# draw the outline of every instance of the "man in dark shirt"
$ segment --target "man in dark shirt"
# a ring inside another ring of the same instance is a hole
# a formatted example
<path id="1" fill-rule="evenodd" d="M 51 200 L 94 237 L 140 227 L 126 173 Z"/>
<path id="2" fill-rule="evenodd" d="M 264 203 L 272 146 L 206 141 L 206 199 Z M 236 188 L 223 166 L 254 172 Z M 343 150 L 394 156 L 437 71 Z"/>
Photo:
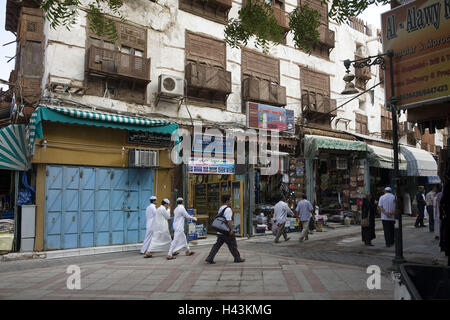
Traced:
<path id="1" fill-rule="evenodd" d="M 426 204 L 424 190 L 424 186 L 419 186 L 418 188 L 419 192 L 416 195 L 416 200 L 419 213 L 415 223 L 415 228 L 421 227 L 425 227 L 424 222 L 424 212 Z"/>

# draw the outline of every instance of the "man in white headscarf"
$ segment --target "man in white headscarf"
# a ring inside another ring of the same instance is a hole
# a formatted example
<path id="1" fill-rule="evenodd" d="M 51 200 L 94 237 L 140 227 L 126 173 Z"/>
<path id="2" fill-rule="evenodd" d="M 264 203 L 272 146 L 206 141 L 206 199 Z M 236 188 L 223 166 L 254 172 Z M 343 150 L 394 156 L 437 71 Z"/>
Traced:
<path id="1" fill-rule="evenodd" d="M 156 196 L 151 196 L 150 200 L 150 204 L 146 209 L 146 233 L 142 248 L 141 249 L 141 254 L 145 254 L 144 258 L 151 258 L 152 256 L 151 252 L 148 249 L 151 242 L 152 237 L 153 233 L 153 221 L 156 214 L 156 200 L 157 200 Z"/>
<path id="2" fill-rule="evenodd" d="M 172 239 L 169 230 L 168 220 L 170 219 L 170 202 L 168 199 L 164 199 L 161 206 L 157 210 L 153 222 L 153 233 L 150 245 L 147 251 L 154 252 L 160 252 L 169 250 Z"/>
<path id="3" fill-rule="evenodd" d="M 177 251 L 182 249 L 186 249 L 186 255 L 190 256 L 194 254 L 194 252 L 190 251 L 189 245 L 188 245 L 185 233 L 185 219 L 191 219 L 196 221 L 198 219 L 188 214 L 183 204 L 183 198 L 178 198 L 177 201 L 178 206 L 175 208 L 174 213 L 173 230 L 174 228 L 174 237 L 172 242 L 168 253 L 167 260 L 175 259 L 173 253 Z"/>

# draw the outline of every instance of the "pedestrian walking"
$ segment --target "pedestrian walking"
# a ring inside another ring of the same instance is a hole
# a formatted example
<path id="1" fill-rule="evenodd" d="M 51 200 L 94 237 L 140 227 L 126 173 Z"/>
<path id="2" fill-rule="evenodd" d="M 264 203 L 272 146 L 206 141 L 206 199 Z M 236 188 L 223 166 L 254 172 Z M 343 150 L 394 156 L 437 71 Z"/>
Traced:
<path id="1" fill-rule="evenodd" d="M 194 252 L 190 250 L 186 237 L 185 232 L 185 219 L 191 219 L 197 221 L 197 218 L 192 216 L 188 214 L 183 204 L 183 198 L 177 198 L 177 206 L 174 211 L 173 226 L 174 233 L 174 237 L 171 243 L 171 245 L 168 253 L 167 260 L 175 259 L 173 253 L 178 251 L 182 249 L 186 249 L 186 256 L 190 256 L 194 254 Z"/>
<path id="2" fill-rule="evenodd" d="M 381 218 L 383 226 L 386 247 L 390 247 L 394 244 L 394 240 L 395 234 L 394 236 L 395 218 L 394 216 L 396 207 L 395 209 L 396 202 L 395 197 L 392 193 L 392 189 L 386 186 L 384 195 L 380 197 L 378 205 L 380 209 L 381 213 Z"/>
<path id="3" fill-rule="evenodd" d="M 172 239 L 169 230 L 168 220 L 170 219 L 170 202 L 168 199 L 164 199 L 161 206 L 157 209 L 153 223 L 153 233 L 152 237 L 148 251 L 152 252 L 156 252 L 169 251 Z"/>
<path id="4" fill-rule="evenodd" d="M 440 228 L 441 224 L 440 213 L 440 204 L 442 197 L 442 187 L 443 186 L 439 185 L 437 187 L 437 191 L 436 195 L 434 199 L 434 206 L 433 204 L 434 212 L 434 223 L 435 223 L 434 227 L 435 239 L 438 240 L 440 239 Z"/>
<path id="5" fill-rule="evenodd" d="M 421 227 L 425 227 L 424 222 L 424 212 L 426 204 L 424 192 L 424 186 L 419 186 L 418 188 L 418 192 L 416 195 L 416 199 L 418 210 L 418 216 L 416 220 L 415 225 L 416 228 Z"/>
<path id="6" fill-rule="evenodd" d="M 285 240 L 286 242 L 290 239 L 287 235 L 285 228 L 285 224 L 287 220 L 287 217 L 288 213 L 293 214 L 292 210 L 290 209 L 288 205 L 285 201 L 285 196 L 283 195 L 278 195 L 277 197 L 278 201 L 276 205 L 275 203 L 274 210 L 274 223 L 276 223 L 278 227 L 276 236 L 274 241 L 275 243 L 279 243 L 279 239 L 282 234 Z"/>
<path id="7" fill-rule="evenodd" d="M 302 242 L 305 240 L 308 240 L 309 228 L 309 222 L 312 216 L 313 207 L 310 201 L 308 201 L 306 195 L 302 195 L 302 200 L 298 202 L 296 210 L 298 216 L 302 224 L 302 232 L 299 241 Z"/>
<path id="8" fill-rule="evenodd" d="M 145 253 L 144 258 L 151 258 L 152 256 L 151 252 L 148 249 L 150 245 L 153 233 L 153 222 L 156 212 L 156 200 L 157 200 L 156 196 L 151 196 L 150 199 L 150 204 L 146 209 L 146 233 L 144 241 L 140 252 L 143 254 Z"/>
<path id="9" fill-rule="evenodd" d="M 205 261 L 210 264 L 214 264 L 214 258 L 217 253 L 223 244 L 226 243 L 231 254 L 233 255 L 235 263 L 240 263 L 245 261 L 245 259 L 241 258 L 240 254 L 237 248 L 237 243 L 233 226 L 233 213 L 231 209 L 231 201 L 229 195 L 222 195 L 222 205 L 219 209 L 218 213 L 224 215 L 228 224 L 230 230 L 228 234 L 217 232 L 217 241 L 213 246 L 208 256 Z"/>
<path id="10" fill-rule="evenodd" d="M 366 246 L 373 246 L 371 241 L 376 238 L 375 229 L 375 217 L 377 209 L 377 205 L 375 199 L 375 197 L 371 194 L 367 194 L 365 198 L 363 199 L 361 215 L 361 226 L 362 240 Z"/>
<path id="11" fill-rule="evenodd" d="M 434 199 L 436 195 L 437 187 L 438 186 L 434 185 L 431 191 L 427 193 L 426 198 L 426 207 L 429 219 L 429 230 L 430 232 L 434 232 Z"/>

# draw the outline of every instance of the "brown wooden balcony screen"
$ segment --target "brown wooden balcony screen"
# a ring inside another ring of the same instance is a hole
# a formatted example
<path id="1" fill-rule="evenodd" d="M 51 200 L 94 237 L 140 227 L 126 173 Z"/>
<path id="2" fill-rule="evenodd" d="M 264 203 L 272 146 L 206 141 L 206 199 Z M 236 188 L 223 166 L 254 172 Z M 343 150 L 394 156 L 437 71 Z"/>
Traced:
<path id="1" fill-rule="evenodd" d="M 336 100 L 332 99 L 328 96 L 318 92 L 310 90 L 302 90 L 302 111 L 304 114 L 313 112 L 318 113 L 327 114 L 330 116 L 336 116 L 337 113 L 335 109 L 336 107 Z"/>
<path id="2" fill-rule="evenodd" d="M 331 30 L 325 25 L 321 25 L 318 30 L 319 32 L 319 43 L 323 46 L 329 48 L 334 48 L 335 46 L 335 31 Z"/>
<path id="3" fill-rule="evenodd" d="M 185 75 L 187 83 L 188 88 L 203 89 L 218 92 L 225 94 L 231 93 L 231 73 L 223 69 L 203 64 L 199 64 L 191 62 L 186 65 L 186 71 Z"/>
<path id="4" fill-rule="evenodd" d="M 89 49 L 88 72 L 121 78 L 122 77 L 130 79 L 140 80 L 144 82 L 150 82 L 150 58 L 145 58 L 120 52 L 117 50 L 111 50 L 95 46 L 91 46 Z"/>

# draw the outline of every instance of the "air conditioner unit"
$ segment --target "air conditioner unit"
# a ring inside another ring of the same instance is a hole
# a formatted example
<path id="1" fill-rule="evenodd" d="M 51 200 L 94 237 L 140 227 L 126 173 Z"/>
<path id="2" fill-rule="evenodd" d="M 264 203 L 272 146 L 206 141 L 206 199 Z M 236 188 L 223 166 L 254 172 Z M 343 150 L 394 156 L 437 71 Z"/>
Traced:
<path id="1" fill-rule="evenodd" d="M 184 80 L 170 75 L 161 74 L 159 77 L 158 86 L 158 93 L 164 96 L 173 97 L 180 97 L 184 96 Z"/>
<path id="2" fill-rule="evenodd" d="M 155 150 L 141 149 L 132 149 L 129 153 L 129 166 L 132 167 L 158 167 L 159 165 L 159 151 Z"/>

